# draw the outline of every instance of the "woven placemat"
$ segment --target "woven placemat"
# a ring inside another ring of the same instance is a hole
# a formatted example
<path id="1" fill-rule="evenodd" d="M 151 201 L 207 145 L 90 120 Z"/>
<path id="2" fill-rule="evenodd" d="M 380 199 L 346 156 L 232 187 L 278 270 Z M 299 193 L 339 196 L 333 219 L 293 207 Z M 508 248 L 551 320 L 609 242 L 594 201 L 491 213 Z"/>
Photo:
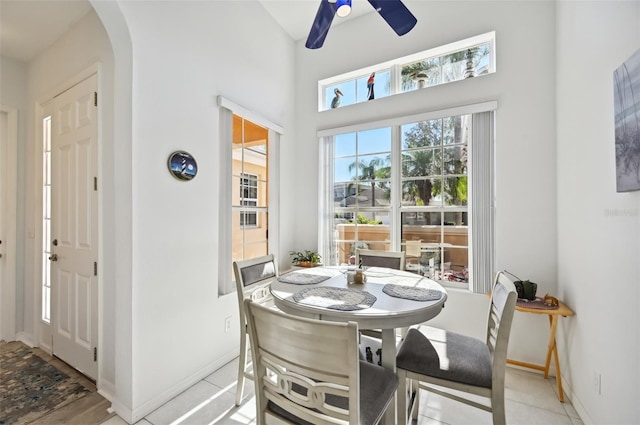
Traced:
<path id="1" fill-rule="evenodd" d="M 369 292 L 346 288 L 324 287 L 315 287 L 311 288 L 306 288 L 293 294 L 293 301 L 307 305 L 345 311 L 359 310 L 371 307 L 376 302 L 377 298 Z"/>
<path id="2" fill-rule="evenodd" d="M 392 284 L 387 284 L 383 287 L 382 291 L 388 295 L 399 298 L 420 301 L 433 301 L 441 299 L 443 294 L 438 290 L 413 286 L 407 286 Z"/>
<path id="3" fill-rule="evenodd" d="M 331 276 L 300 272 L 292 272 L 279 276 L 277 280 L 280 282 L 285 283 L 301 285 L 317 284 L 331 278 Z"/>

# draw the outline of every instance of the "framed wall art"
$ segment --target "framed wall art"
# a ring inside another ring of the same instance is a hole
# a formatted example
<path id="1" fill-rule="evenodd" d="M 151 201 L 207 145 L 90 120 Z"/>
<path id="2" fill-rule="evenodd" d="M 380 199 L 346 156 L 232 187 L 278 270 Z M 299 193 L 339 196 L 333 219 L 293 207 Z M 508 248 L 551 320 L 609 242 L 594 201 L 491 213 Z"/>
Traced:
<path id="1" fill-rule="evenodd" d="M 640 190 L 640 48 L 619 67 L 614 72 L 614 103 L 615 137 L 616 179 L 616 186 L 617 192 Z"/>
<path id="2" fill-rule="evenodd" d="M 169 156 L 167 164 L 170 172 L 176 178 L 185 181 L 191 180 L 197 175 L 197 164 L 192 155 L 187 152 L 181 151 L 175 151 Z"/>

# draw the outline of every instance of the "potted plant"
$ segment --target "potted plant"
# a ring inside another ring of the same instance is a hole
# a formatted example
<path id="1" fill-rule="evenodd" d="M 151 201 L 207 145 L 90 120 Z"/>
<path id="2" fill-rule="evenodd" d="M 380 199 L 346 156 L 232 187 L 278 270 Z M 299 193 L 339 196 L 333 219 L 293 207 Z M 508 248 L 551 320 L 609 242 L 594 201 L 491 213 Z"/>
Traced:
<path id="1" fill-rule="evenodd" d="M 291 260 L 292 264 L 302 267 L 313 267 L 319 264 L 321 260 L 321 256 L 315 251 L 303 250 L 305 251 L 290 251 Z"/>

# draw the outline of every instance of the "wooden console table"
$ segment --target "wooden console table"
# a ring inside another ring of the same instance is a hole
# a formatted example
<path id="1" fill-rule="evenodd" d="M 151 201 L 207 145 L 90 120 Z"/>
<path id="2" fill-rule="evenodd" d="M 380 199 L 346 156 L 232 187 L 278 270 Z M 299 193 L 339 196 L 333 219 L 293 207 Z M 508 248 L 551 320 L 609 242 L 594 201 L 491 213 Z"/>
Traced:
<path id="1" fill-rule="evenodd" d="M 535 308 L 516 305 L 515 309 L 520 312 L 544 315 L 548 315 L 550 327 L 550 332 L 547 352 L 545 365 L 540 365 L 518 361 L 517 360 L 507 359 L 507 363 L 522 367 L 543 371 L 545 380 L 548 378 L 551 359 L 552 354 L 553 354 L 558 392 L 558 397 L 561 402 L 564 402 L 564 395 L 562 385 L 562 380 L 557 350 L 556 339 L 556 333 L 559 316 L 565 317 L 574 315 L 573 311 L 559 300 L 559 307 L 556 309 L 551 309 Z"/>

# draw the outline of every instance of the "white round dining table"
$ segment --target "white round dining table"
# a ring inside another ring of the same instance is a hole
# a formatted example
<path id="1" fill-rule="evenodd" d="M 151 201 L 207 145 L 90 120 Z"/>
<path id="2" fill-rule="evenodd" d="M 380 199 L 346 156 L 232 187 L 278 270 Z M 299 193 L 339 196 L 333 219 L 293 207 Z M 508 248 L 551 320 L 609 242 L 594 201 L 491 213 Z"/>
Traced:
<path id="1" fill-rule="evenodd" d="M 360 329 L 389 329 L 400 328 L 427 321 L 439 314 L 445 303 L 447 296 L 446 290 L 438 283 L 425 277 L 410 272 L 378 267 L 371 267 L 365 270 L 366 282 L 362 284 L 347 284 L 347 268 L 335 267 L 317 267 L 313 268 L 296 270 L 281 276 L 288 276 L 293 273 L 309 275 L 328 276 L 327 280 L 313 284 L 293 284 L 277 279 L 271 284 L 270 291 L 278 308 L 290 314 L 305 317 L 342 322 L 354 321 L 358 323 Z M 376 300 L 371 307 L 355 310 L 340 310 L 294 301 L 294 294 L 309 287 L 324 287 L 347 288 L 360 291 L 365 291 L 375 296 Z M 391 296 L 383 292 L 383 287 L 387 284 L 393 284 L 411 287 L 418 286 L 439 291 L 442 295 L 439 300 L 427 301 L 419 301 Z"/>
<path id="2" fill-rule="evenodd" d="M 271 283 L 270 290 L 276 306 L 286 313 L 302 317 L 341 322 L 357 322 L 360 330 L 380 329 L 382 333 L 382 366 L 396 372 L 396 330 L 427 321 L 438 315 L 444 306 L 447 296 L 446 290 L 437 282 L 410 272 L 378 267 L 371 267 L 365 270 L 366 281 L 361 284 L 347 284 L 347 267 L 316 267 L 297 270 L 282 275 Z M 338 291 L 349 294 L 354 300 L 363 299 L 362 304 L 354 307 L 340 305 L 340 301 L 328 302 L 320 296 L 310 295 L 325 293 L 330 294 Z M 405 290 L 410 297 L 414 291 L 428 292 L 440 298 L 429 300 L 421 300 L 402 298 L 388 294 L 402 291 L 387 291 L 392 288 Z M 385 424 L 395 423 L 395 405 L 393 402 L 385 416 Z"/>

